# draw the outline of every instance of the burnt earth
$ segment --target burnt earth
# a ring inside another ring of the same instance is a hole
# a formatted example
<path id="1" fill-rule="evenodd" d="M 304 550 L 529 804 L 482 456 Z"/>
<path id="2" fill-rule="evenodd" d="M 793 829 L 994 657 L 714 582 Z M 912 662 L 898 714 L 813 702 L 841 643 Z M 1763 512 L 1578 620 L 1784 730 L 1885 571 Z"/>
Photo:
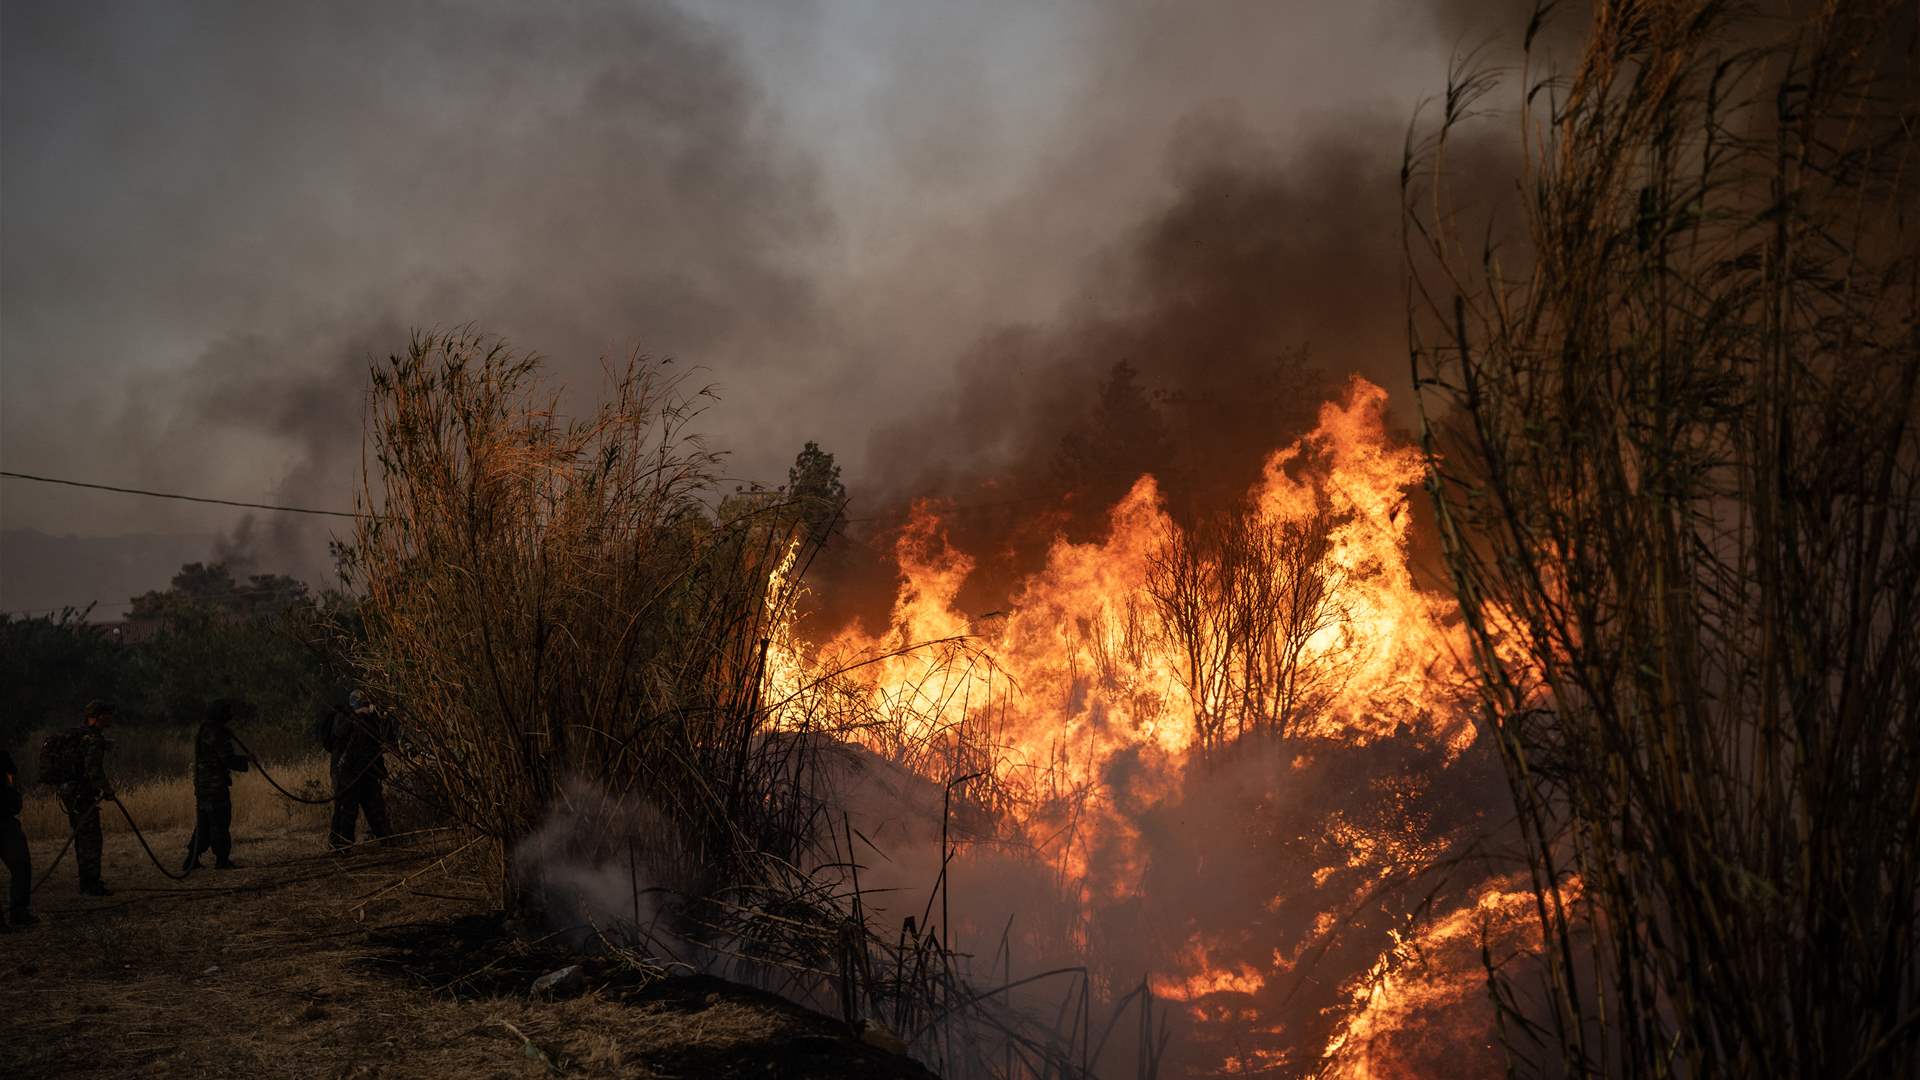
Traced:
<path id="1" fill-rule="evenodd" d="M 105 875 L 117 892 L 105 900 L 77 895 L 71 865 L 60 867 L 34 899 L 41 924 L 0 938 L 0 1077 L 255 1079 L 268 1075 L 342 1080 L 434 1080 L 449 1076 L 518 1080 L 561 1076 L 677 1080 L 698 1078 L 928 1080 L 920 1065 L 850 1039 L 844 1024 L 752 988 L 705 976 L 648 981 L 601 958 L 569 953 L 556 942 L 523 941 L 506 932 L 474 869 L 435 861 L 441 853 L 427 844 L 340 860 L 325 856 L 321 835 L 306 829 L 236 837 L 238 872 L 197 874 L 178 884 L 159 877 L 128 834 L 108 829 Z M 578 993 L 549 999 L 529 993 L 533 979 L 572 962 L 588 975 Z M 147 836 L 160 852 L 180 851 L 186 833 L 158 831 Z M 45 867 L 60 845 L 35 836 L 35 865 Z"/>
<path id="2" fill-rule="evenodd" d="M 725 1026 L 729 1016 L 743 1012 L 752 1015 L 762 1037 L 705 1045 L 691 1042 L 636 1054 L 660 1077 L 777 1078 L 796 1080 L 932 1080 L 933 1074 L 912 1060 L 874 1048 L 851 1036 L 846 1024 L 765 991 L 711 975 L 693 974 L 654 979 L 608 956 L 569 949 L 552 938 L 527 939 L 510 932 L 501 913 L 466 915 L 386 926 L 369 933 L 367 942 L 381 951 L 355 959 L 352 966 L 368 974 L 404 981 L 426 992 L 456 1000 L 528 998 L 533 982 L 546 973 L 577 964 L 586 976 L 584 994 L 651 1013 L 666 1023 L 678 1019 L 691 1029 L 710 1019 Z M 548 1054 L 556 1068 L 565 1069 L 564 1059 L 536 1045 L 528 1054 Z"/>

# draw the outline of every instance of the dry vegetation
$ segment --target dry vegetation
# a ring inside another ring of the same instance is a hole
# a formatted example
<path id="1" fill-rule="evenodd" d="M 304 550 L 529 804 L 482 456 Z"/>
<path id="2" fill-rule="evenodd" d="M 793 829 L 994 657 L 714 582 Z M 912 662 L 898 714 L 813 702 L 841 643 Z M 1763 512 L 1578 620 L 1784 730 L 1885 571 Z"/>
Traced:
<path id="1" fill-rule="evenodd" d="M 868 706 L 813 682 L 803 696 L 833 707 L 789 709 L 767 692 L 769 647 L 809 560 L 839 510 L 805 491 L 720 493 L 720 459 L 688 432 L 703 393 L 685 394 L 663 365 L 637 361 L 614 373 L 603 405 L 584 418 L 566 420 L 542 386 L 539 360 L 472 333 L 423 336 L 372 374 L 365 509 L 345 564 L 364 604 L 351 658 L 361 683 L 401 718 L 395 782 L 456 826 L 466 843 L 487 851 L 497 903 L 520 921 L 587 928 L 596 946 L 646 974 L 719 969 L 856 1021 L 881 1018 L 904 1033 L 924 1033 L 922 1059 L 940 1063 L 978 1054 L 988 1039 L 1022 1038 L 1035 1059 L 1086 1052 L 1085 1039 L 995 1012 L 1000 1001 L 964 985 L 941 929 L 870 924 L 864 915 L 852 835 L 836 804 L 827 758 L 844 752 L 831 735 L 884 721 Z"/>
<path id="2" fill-rule="evenodd" d="M 1343 572 L 1328 561 L 1331 515 L 1321 515 L 1306 523 L 1278 522 L 1242 509 L 1219 515 L 1191 530 L 1176 530 L 1156 553 L 1148 586 L 1160 635 L 1176 644 L 1186 696 L 1193 705 L 1196 736 L 1202 751 L 1217 750 L 1253 733 L 1291 737 L 1325 710 L 1341 686 L 1338 665 L 1312 661 L 1307 646 L 1318 634 L 1347 632 L 1341 594 Z"/>
<path id="3" fill-rule="evenodd" d="M 1599 4 L 1593 35 L 1570 75 L 1526 85 L 1522 241 L 1512 252 L 1473 243 L 1447 188 L 1447 148 L 1496 84 L 1464 72 L 1406 171 L 1417 377 L 1447 562 L 1476 651 L 1479 700 L 1514 802 L 1539 934 L 1538 986 L 1483 948 L 1511 1072 L 1573 1076 L 1882 1075 L 1920 1061 L 1920 634 L 1920 281 L 1912 232 L 1913 79 L 1877 36 L 1897 5 L 1841 2 L 1795 24 L 1736 22 L 1723 4 Z M 362 523 L 345 553 L 364 622 L 350 640 L 357 679 L 400 719 L 394 787 L 442 827 L 341 862 L 317 854 L 325 807 L 297 807 L 244 776 L 234 792 L 241 872 L 88 902 L 62 873 L 42 893 L 51 924 L 6 958 L 13 1072 L 109 1075 L 727 1075 L 777 1050 L 823 1075 L 913 1075 L 918 1067 L 849 1042 L 845 1025 L 678 971 L 725 972 L 856 1019 L 883 1020 L 944 1072 L 1075 1076 L 1120 1042 L 1149 1076 L 1166 1047 L 1152 997 L 1079 964 L 1015 978 L 1014 938 L 975 958 L 951 946 L 948 877 L 960 839 L 1020 846 L 1015 820 L 1080 819 L 1094 781 L 1049 764 L 1011 780 L 1005 678 L 979 640 L 895 641 L 848 663 L 919 662 L 883 696 L 845 675 L 776 670 L 798 581 L 822 536 L 819 509 L 795 493 L 722 493 L 721 460 L 687 433 L 701 400 L 649 362 L 614 371 L 606 404 L 574 420 L 542 389 L 538 360 L 463 331 L 423 337 L 374 372 Z M 1327 564 L 1328 521 L 1279 526 L 1250 515 L 1204 523 L 1156 549 L 1148 585 L 1095 647 L 1092 682 L 1121 686 L 1147 636 L 1173 647 L 1199 750 L 1294 739 L 1343 687 L 1339 664 L 1309 663 L 1308 641 L 1340 636 L 1349 582 Z M 878 848 L 856 831 L 834 785 L 867 764 L 840 740 L 872 748 L 907 812 L 933 823 L 936 867 L 918 920 L 877 919 L 859 873 Z M 185 782 L 129 785 L 121 796 L 163 855 L 181 850 L 193 808 Z M 1383 812 L 1377 846 L 1424 874 L 1477 808 L 1440 806 L 1426 832 Z M 525 983 L 562 954 L 533 925 L 589 950 L 592 992 L 569 1002 L 529 1001 Z M 1438 749 L 1395 734 L 1367 752 L 1371 769 L 1404 752 L 1408 784 L 1440 772 Z M 110 811 L 108 878 L 118 886 L 149 873 Z M 615 903 L 555 871 L 561 864 L 632 875 Z M 1053 1016 L 1029 1017 L 1006 1005 L 1026 980 L 1054 980 Z M 289 788 L 318 795 L 325 769 L 310 759 L 275 771 Z M 32 836 L 61 836 L 65 819 L 42 797 L 24 818 Z M 1046 926 L 1066 955 L 1083 925 Z"/>
<path id="4" fill-rule="evenodd" d="M 1522 244 L 1491 246 L 1449 200 L 1447 150 L 1496 84 L 1467 72 L 1449 89 L 1441 131 L 1409 159 L 1407 219 L 1416 274 L 1415 353 L 1450 569 L 1478 644 L 1483 696 L 1520 814 L 1549 974 L 1538 988 L 1493 973 L 1513 1069 L 1585 1076 L 1894 1075 L 1920 1061 L 1920 633 L 1920 286 L 1913 224 L 1917 105 L 1911 5 L 1859 0 L 1766 20 L 1714 1 L 1599 4 L 1586 48 L 1569 72 L 1525 75 Z"/>
<path id="5" fill-rule="evenodd" d="M 606 402 L 585 419 L 564 420 L 538 383 L 539 362 L 475 335 L 417 338 L 408 353 L 375 370 L 368 437 L 375 464 L 348 567 L 364 599 L 365 634 L 352 656 L 365 686 L 405 715 L 402 771 L 421 793 L 494 850 L 503 902 L 513 910 L 541 901 L 536 867 L 513 871 L 509 854 L 565 801 L 600 828 L 609 855 L 630 841 L 656 844 L 622 824 L 639 798 L 664 815 L 678 835 L 662 849 L 685 852 L 674 874 L 752 875 L 762 857 L 794 861 L 809 840 L 817 804 L 805 797 L 794 744 L 767 741 L 760 696 L 770 570 L 806 537 L 801 509 L 778 497 L 719 498 L 718 458 L 686 431 L 700 395 L 683 395 L 662 366 L 637 361 L 615 375 Z M 590 784 L 591 795 L 564 797 L 574 782 Z"/>
<path id="6" fill-rule="evenodd" d="M 493 898 L 481 865 L 439 858 L 451 846 L 442 835 L 417 835 L 406 846 L 371 848 L 344 860 L 321 853 L 321 834 L 309 824 L 287 828 L 250 815 L 236 821 L 236 856 L 246 870 L 196 875 L 183 885 L 144 886 L 155 879 L 130 835 L 108 824 L 105 869 L 117 895 L 99 900 L 77 896 L 67 867 L 36 896 L 44 924 L 0 941 L 0 1005 L 9 1023 L 0 1047 L 0 1071 L 10 1076 L 321 1077 L 745 1077 L 784 1076 L 914 1078 L 927 1075 L 903 1059 L 860 1045 L 829 1020 L 737 985 L 691 978 L 650 985 L 596 970 L 579 996 L 547 1001 L 527 994 L 530 977 L 563 960 L 540 951 L 539 943 L 457 931 L 474 924 L 488 928 Z M 149 833 L 159 850 L 179 851 L 186 833 L 177 827 Z M 58 846 L 40 842 L 33 853 L 44 867 Z"/>
<path id="7" fill-rule="evenodd" d="M 304 805 L 283 798 L 256 774 L 240 774 L 231 790 L 235 834 L 271 832 L 293 828 L 325 831 L 329 806 Z M 178 830 L 192 831 L 196 805 L 190 778 L 182 775 L 169 779 L 153 779 L 122 785 L 115 794 L 142 829 L 150 833 Z M 331 792 L 326 759 L 310 758 L 287 763 L 268 762 L 275 779 L 290 791 L 307 798 L 324 798 Z M 43 788 L 27 800 L 20 822 L 29 837 L 64 837 L 68 831 L 67 819 L 56 797 Z M 108 828 L 120 822 L 118 813 L 110 804 L 103 809 Z M 168 849 L 176 855 L 184 849 L 184 839 L 178 849 Z M 44 863 L 36 869 L 36 876 L 45 872 Z"/>
<path id="8" fill-rule="evenodd" d="M 740 986 L 688 972 L 726 966 L 764 982 L 784 972 L 791 996 L 830 1005 L 878 936 L 857 932 L 858 895 L 796 869 L 832 857 L 812 738 L 771 730 L 762 698 L 770 589 L 789 589 L 833 512 L 803 493 L 718 493 L 717 459 L 683 431 L 697 410 L 655 366 L 636 363 L 615 378 L 609 402 L 585 422 L 564 421 L 537 394 L 537 363 L 472 335 L 428 337 L 375 373 L 369 441 L 375 509 L 344 554 L 364 603 L 340 635 L 359 679 L 399 720 L 390 789 L 433 850 L 370 848 L 344 861 L 317 855 L 328 807 L 290 804 L 248 774 L 234 788 L 238 861 L 271 864 L 160 888 L 116 809 L 106 807 L 107 879 L 122 891 L 103 905 L 73 897 L 70 863 L 40 893 L 49 923 L 29 940 L 33 1003 L 12 1002 L 28 1037 L 7 1050 L 28 1072 L 349 1075 L 669 1074 L 923 1075 L 908 1059 L 852 1040 L 849 1027 Z M 678 901 L 667 920 L 614 919 L 546 875 L 557 862 L 598 867 L 623 858 Z M 122 784 L 121 797 L 168 868 L 183 849 L 194 805 L 189 784 L 182 779 Z M 601 978 L 587 1001 L 527 1006 L 527 985 L 543 970 L 584 958 Z M 390 932 L 395 917 L 438 915 L 417 937 L 446 937 L 447 913 L 502 910 L 514 916 L 423 952 Z M 319 796 L 325 767 L 309 760 L 272 770 L 298 796 Z M 65 818 L 45 796 L 24 815 L 34 837 L 64 836 Z M 887 942 L 908 953 L 921 995 L 937 976 L 920 937 Z M 456 1008 L 437 999 L 480 986 L 521 1004 Z M 65 1037 L 91 1024 L 128 1040 L 64 1051 Z M 377 944 L 404 978 L 367 979 Z M 845 1002 L 875 1016 L 879 980 Z M 61 845 L 36 845 L 42 876 Z M 93 994 L 99 1011 L 66 1007 Z M 179 984 L 214 1003 L 194 1006 Z"/>

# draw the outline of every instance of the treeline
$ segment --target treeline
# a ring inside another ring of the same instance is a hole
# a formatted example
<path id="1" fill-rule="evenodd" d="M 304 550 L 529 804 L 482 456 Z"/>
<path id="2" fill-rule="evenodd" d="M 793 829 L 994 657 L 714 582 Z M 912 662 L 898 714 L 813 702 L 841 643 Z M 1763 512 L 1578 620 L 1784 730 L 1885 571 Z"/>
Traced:
<path id="1" fill-rule="evenodd" d="M 0 742 L 30 762 L 34 732 L 76 722 L 86 701 L 99 697 L 115 701 L 125 737 L 138 742 L 144 734 L 186 732 L 199 722 L 205 703 L 217 697 L 242 697 L 258 706 L 254 735 L 290 746 L 303 741 L 317 714 L 346 694 L 337 659 L 358 621 L 350 600 L 335 592 L 315 593 L 305 583 L 284 575 L 254 574 L 237 577 L 227 562 L 185 564 L 166 588 L 133 597 L 124 623 L 91 621 L 91 608 L 28 617 L 0 616 L 0 685 L 6 707 L 0 715 Z M 160 764 L 124 755 L 123 767 L 143 772 Z"/>

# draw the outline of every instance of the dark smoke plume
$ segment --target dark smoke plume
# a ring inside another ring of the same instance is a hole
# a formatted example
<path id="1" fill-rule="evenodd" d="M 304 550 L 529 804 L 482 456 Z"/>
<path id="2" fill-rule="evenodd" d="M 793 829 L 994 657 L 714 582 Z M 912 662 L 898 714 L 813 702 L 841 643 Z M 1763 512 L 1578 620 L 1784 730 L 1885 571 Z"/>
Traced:
<path id="1" fill-rule="evenodd" d="M 635 347 L 725 361 L 741 376 L 779 340 L 804 350 L 816 307 L 808 277 L 787 260 L 823 227 L 809 166 L 765 130 L 759 97 L 721 31 L 666 7 L 606 4 L 547 6 L 435 4 L 88 8 L 9 3 L 4 24 L 4 241 L 7 458 L 16 468 L 170 490 L 338 508 L 348 506 L 357 472 L 366 363 L 405 346 L 407 329 L 473 322 L 549 354 L 567 384 L 597 391 L 598 358 Z M 232 529 L 231 513 L 10 487 L 7 502 L 100 531 Z M 324 578 L 326 524 L 311 518 L 272 516 L 252 539 L 264 568 Z M 103 312 L 102 295 L 129 305 Z"/>
<path id="2" fill-rule="evenodd" d="M 1075 487 L 1068 523 L 1096 512 L 1113 447 L 1094 404 L 1123 360 L 1202 490 L 1228 489 L 1249 469 L 1247 451 L 1312 408 L 1311 369 L 1393 378 L 1399 370 L 1393 178 L 1402 128 L 1416 98 L 1442 86 L 1448 51 L 1497 21 L 1439 0 L 1412 19 L 1401 5 L 1156 5 L 891 7 L 577 4 L 535 7 L 499 2 L 297 6 L 8 3 L 0 30 L 4 426 L 0 446 L 11 468 L 160 489 L 344 508 L 356 478 L 363 365 L 403 346 L 407 330 L 469 323 L 545 353 L 576 395 L 598 390 L 599 358 L 639 348 L 708 368 L 726 400 L 710 417 L 716 443 L 738 449 L 737 474 L 776 481 L 808 438 L 837 453 L 863 515 L 892 516 L 909 494 L 1018 498 L 1022 527 L 1045 532 L 1064 507 L 1033 496 Z M 97 534 L 229 534 L 232 512 L 8 484 L 4 526 Z M 251 541 L 264 570 L 326 579 L 325 519 L 263 517 Z M 7 606 L 90 597 L 86 567 L 7 577 Z M 1159 454 L 1122 452 L 1127 469 Z"/>

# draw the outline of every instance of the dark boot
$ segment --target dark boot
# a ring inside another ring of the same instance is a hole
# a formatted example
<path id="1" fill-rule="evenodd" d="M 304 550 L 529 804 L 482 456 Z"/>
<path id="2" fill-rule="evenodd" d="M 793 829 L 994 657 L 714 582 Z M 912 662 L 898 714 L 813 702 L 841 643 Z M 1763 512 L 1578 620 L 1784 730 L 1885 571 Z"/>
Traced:
<path id="1" fill-rule="evenodd" d="M 29 911 L 13 911 L 10 917 L 12 925 L 19 927 L 31 926 L 38 924 L 40 920 Z"/>
<path id="2" fill-rule="evenodd" d="M 89 881 L 81 884 L 79 890 L 83 895 L 103 897 L 112 895 L 112 891 L 100 881 Z"/>

